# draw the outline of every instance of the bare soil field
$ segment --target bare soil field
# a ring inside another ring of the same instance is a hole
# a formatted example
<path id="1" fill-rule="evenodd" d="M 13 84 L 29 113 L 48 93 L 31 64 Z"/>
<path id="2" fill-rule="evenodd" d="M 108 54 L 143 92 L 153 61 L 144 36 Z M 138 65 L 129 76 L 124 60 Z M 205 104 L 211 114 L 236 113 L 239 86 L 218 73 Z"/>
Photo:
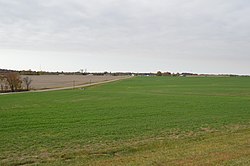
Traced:
<path id="1" fill-rule="evenodd" d="M 35 90 L 50 89 L 56 88 L 71 87 L 82 85 L 86 84 L 95 83 L 112 80 L 126 78 L 126 76 L 103 76 L 83 75 L 41 75 L 37 76 L 33 75 L 22 75 L 22 78 L 27 77 L 32 78 L 31 89 Z"/>

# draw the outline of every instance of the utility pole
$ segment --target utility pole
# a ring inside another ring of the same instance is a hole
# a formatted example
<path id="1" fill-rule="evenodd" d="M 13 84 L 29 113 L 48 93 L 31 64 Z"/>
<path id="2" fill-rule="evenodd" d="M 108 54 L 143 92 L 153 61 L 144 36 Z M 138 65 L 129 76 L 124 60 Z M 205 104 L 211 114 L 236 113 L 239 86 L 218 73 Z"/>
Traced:
<path id="1" fill-rule="evenodd" d="M 75 79 L 73 82 L 73 89 L 75 89 Z"/>

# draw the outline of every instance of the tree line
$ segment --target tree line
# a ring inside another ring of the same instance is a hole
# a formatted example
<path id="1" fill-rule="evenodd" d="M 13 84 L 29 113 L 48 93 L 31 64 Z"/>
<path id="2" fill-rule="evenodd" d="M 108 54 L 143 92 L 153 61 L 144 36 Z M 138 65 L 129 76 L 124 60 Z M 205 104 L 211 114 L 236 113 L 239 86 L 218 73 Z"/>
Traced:
<path id="1" fill-rule="evenodd" d="M 4 93 L 5 92 L 16 92 L 25 91 L 29 91 L 31 86 L 32 80 L 28 77 L 26 77 L 22 78 L 19 73 L 15 72 L 9 72 L 7 73 L 2 74 L 4 75 L 0 75 L 0 92 Z"/>

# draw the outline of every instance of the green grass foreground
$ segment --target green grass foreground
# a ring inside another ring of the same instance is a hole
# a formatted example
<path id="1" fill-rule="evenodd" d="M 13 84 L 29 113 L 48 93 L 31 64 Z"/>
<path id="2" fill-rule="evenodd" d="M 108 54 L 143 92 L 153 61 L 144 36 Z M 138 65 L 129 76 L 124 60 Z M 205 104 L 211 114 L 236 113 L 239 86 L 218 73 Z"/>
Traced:
<path id="1" fill-rule="evenodd" d="M 136 77 L 131 79 L 90 87 L 83 90 L 79 89 L 47 92 L 5 95 L 0 96 L 0 165 L 207 165 L 250 165 L 250 77 L 218 78 L 153 77 Z"/>

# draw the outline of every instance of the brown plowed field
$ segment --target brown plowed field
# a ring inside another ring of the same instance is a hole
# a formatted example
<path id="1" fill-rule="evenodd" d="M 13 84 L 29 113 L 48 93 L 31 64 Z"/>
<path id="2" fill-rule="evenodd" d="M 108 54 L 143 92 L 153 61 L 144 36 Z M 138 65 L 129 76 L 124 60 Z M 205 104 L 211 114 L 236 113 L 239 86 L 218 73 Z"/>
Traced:
<path id="1" fill-rule="evenodd" d="M 83 85 L 85 84 L 101 82 L 110 80 L 119 79 L 125 78 L 125 76 L 105 76 L 81 75 L 41 75 L 37 76 L 31 75 L 28 76 L 24 75 L 21 77 L 28 77 L 32 79 L 31 88 L 32 89 L 38 90 L 39 89 L 50 89 L 54 88 L 71 87 L 79 85 Z"/>

